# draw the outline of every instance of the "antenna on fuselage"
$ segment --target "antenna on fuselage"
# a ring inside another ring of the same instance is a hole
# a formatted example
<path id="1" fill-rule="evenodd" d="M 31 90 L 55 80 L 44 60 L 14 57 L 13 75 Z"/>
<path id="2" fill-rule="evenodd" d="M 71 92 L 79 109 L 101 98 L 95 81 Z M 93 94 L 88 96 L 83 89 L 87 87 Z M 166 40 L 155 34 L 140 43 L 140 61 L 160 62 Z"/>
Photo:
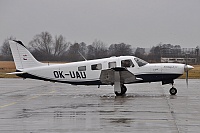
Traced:
<path id="1" fill-rule="evenodd" d="M 78 52 L 85 61 L 87 61 L 87 60 L 78 50 Z"/>

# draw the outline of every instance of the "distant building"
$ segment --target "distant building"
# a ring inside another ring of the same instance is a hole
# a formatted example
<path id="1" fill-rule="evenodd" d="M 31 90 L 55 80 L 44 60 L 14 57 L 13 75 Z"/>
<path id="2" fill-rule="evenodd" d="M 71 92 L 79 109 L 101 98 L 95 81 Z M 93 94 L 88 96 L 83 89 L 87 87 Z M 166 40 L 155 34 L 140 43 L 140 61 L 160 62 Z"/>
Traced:
<path id="1" fill-rule="evenodd" d="M 181 48 L 181 46 L 179 45 L 163 44 L 161 45 L 160 46 L 160 51 L 161 57 L 170 58 L 185 58 L 187 56 L 191 58 L 195 58 L 197 57 L 199 52 L 199 48 L 198 47 L 196 48 Z"/>
<path id="2" fill-rule="evenodd" d="M 189 64 L 194 64 L 198 61 L 197 60 L 196 58 L 165 58 L 161 57 L 161 62 L 164 63 L 186 63 L 187 62 Z"/>

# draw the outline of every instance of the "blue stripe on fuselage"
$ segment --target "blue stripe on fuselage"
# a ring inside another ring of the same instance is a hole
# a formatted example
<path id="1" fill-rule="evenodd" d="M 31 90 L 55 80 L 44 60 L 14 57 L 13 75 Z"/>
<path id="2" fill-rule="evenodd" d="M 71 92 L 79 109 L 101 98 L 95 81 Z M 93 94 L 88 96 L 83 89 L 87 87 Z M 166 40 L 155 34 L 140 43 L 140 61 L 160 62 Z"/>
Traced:
<path id="1" fill-rule="evenodd" d="M 141 80 L 136 81 L 132 82 L 129 83 L 138 83 L 153 82 L 166 81 L 166 82 L 170 81 L 169 83 L 175 79 L 181 76 L 181 74 L 142 74 L 138 75 L 134 75 L 138 78 L 139 78 L 143 79 Z M 28 78 L 41 80 L 48 81 L 64 83 L 72 84 L 77 85 L 104 85 L 106 84 L 102 84 L 100 80 L 83 81 L 79 82 L 65 81 L 61 81 L 52 79 L 48 79 L 41 77 L 36 76 L 31 74 L 25 73 L 23 74 L 17 74 L 17 76 L 24 78 Z"/>

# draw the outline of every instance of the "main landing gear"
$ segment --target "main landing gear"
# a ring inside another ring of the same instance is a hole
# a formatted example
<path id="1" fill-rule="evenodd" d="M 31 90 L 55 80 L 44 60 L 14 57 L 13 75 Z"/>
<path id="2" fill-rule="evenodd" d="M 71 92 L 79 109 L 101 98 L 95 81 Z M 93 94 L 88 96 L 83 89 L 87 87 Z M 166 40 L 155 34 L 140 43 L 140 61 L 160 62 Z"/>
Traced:
<path id="1" fill-rule="evenodd" d="M 117 91 L 115 91 L 116 96 L 121 96 L 125 95 L 125 94 L 127 90 L 126 86 L 123 84 L 121 84 L 120 88 L 121 86 L 121 92 L 120 93 Z"/>

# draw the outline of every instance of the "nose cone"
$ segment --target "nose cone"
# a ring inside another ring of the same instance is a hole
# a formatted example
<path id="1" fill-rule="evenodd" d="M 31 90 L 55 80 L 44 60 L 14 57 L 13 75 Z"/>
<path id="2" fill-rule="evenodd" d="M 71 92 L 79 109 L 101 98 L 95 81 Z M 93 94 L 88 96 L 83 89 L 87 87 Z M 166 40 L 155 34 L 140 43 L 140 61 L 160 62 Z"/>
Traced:
<path id="1" fill-rule="evenodd" d="M 194 67 L 190 65 L 187 65 L 189 71 L 190 70 L 194 68 Z"/>
<path id="2" fill-rule="evenodd" d="M 185 69 L 184 67 L 185 71 L 186 72 L 194 68 L 193 66 L 189 65 L 185 65 Z"/>

